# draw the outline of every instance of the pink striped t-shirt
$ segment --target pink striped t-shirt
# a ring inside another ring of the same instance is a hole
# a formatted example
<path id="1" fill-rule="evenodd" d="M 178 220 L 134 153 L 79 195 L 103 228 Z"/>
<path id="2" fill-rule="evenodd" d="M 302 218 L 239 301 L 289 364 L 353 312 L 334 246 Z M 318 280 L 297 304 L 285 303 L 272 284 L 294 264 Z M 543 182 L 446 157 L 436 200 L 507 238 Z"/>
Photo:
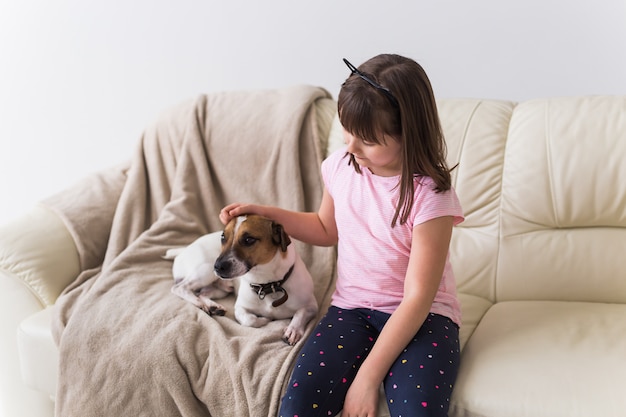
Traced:
<path id="1" fill-rule="evenodd" d="M 361 174 L 356 173 L 346 154 L 346 149 L 342 148 L 330 155 L 322 164 L 322 173 L 325 185 L 334 202 L 336 224 L 338 229 L 338 277 L 335 291 L 332 297 L 332 304 L 341 308 L 364 308 L 393 313 L 403 298 L 404 283 L 411 247 L 413 226 L 441 216 L 453 216 L 455 225 L 464 220 L 461 207 L 453 188 L 445 192 L 435 192 L 433 179 L 419 176 L 415 181 L 414 203 L 408 221 L 401 225 L 398 221 L 392 229 L 391 224 L 399 194 L 398 187 L 399 176 L 385 177 L 374 175 L 368 168 L 362 168 Z M 461 325 L 461 314 L 456 292 L 456 284 L 448 256 L 441 282 L 430 311 L 447 317 Z"/>

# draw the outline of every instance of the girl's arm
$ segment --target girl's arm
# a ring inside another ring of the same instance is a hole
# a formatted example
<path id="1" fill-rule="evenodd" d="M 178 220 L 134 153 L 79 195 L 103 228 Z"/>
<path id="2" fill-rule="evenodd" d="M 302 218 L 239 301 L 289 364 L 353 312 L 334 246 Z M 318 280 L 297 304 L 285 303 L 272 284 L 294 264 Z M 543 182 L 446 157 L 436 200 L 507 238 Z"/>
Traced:
<path id="1" fill-rule="evenodd" d="M 403 299 L 396 311 L 390 317 L 370 353 L 360 368 L 346 396 L 342 417 L 376 415 L 379 387 L 394 362 L 422 326 L 430 310 L 442 277 L 449 248 L 453 224 L 453 217 L 447 216 L 434 219 L 414 227 L 410 258 L 405 280 Z"/>
<path id="2" fill-rule="evenodd" d="M 334 203 L 332 198 L 325 188 L 318 213 L 289 211 L 278 207 L 253 204 L 234 203 L 227 206 L 222 209 L 219 216 L 222 223 L 226 224 L 233 218 L 240 215 L 251 214 L 257 214 L 269 218 L 282 225 L 287 234 L 294 238 L 303 242 L 319 246 L 331 246 L 337 243 L 337 230 L 334 215 Z"/>

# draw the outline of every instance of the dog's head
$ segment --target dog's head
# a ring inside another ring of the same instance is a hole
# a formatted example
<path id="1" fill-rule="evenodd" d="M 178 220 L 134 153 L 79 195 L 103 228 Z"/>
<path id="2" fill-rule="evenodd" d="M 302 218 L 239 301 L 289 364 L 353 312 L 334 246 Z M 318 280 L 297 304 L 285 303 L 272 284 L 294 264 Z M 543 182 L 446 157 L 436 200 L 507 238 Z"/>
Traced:
<path id="1" fill-rule="evenodd" d="M 285 232 L 282 225 L 264 217 L 256 215 L 244 215 L 233 219 L 226 225 L 222 234 L 222 250 L 214 265 L 215 274 L 224 279 L 235 278 L 245 274 L 258 265 L 266 264 L 274 260 L 279 250 L 284 257 L 291 242 L 289 237 Z"/>

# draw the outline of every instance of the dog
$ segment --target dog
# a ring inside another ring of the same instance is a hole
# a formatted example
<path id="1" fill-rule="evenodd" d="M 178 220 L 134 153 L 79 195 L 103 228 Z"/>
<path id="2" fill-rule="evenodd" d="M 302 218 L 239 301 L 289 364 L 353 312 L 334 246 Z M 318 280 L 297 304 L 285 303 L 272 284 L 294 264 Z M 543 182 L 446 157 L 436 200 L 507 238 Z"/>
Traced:
<path id="1" fill-rule="evenodd" d="M 245 215 L 232 219 L 222 231 L 201 236 L 187 247 L 168 250 L 164 258 L 173 260 L 172 272 L 175 282 L 171 290 L 176 295 L 190 302 L 210 315 L 225 315 L 225 307 L 215 301 L 235 292 L 234 317 L 243 326 L 260 327 L 274 320 L 292 318 L 281 338 L 292 347 L 303 337 L 307 323 L 318 313 L 318 305 L 313 292 L 313 279 L 290 239 L 281 225 L 267 218 L 256 215 Z"/>

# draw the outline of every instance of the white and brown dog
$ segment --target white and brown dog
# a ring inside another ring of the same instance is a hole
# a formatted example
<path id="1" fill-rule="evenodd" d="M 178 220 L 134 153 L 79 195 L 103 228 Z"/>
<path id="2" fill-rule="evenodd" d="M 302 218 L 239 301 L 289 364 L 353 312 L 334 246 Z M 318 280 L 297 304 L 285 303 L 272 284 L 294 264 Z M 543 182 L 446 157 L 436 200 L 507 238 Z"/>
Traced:
<path id="1" fill-rule="evenodd" d="M 168 250 L 165 259 L 174 259 L 172 270 L 175 283 L 171 291 L 211 315 L 225 315 L 225 308 L 214 300 L 234 292 L 236 296 L 234 315 L 238 322 L 245 326 L 260 327 L 273 320 L 292 318 L 283 335 L 283 340 L 290 345 L 297 343 L 303 336 L 307 323 L 317 314 L 318 306 L 314 295 L 312 278 L 300 256 L 281 225 L 259 215 L 247 215 L 232 219 L 222 231 L 202 236 L 187 247 Z"/>

